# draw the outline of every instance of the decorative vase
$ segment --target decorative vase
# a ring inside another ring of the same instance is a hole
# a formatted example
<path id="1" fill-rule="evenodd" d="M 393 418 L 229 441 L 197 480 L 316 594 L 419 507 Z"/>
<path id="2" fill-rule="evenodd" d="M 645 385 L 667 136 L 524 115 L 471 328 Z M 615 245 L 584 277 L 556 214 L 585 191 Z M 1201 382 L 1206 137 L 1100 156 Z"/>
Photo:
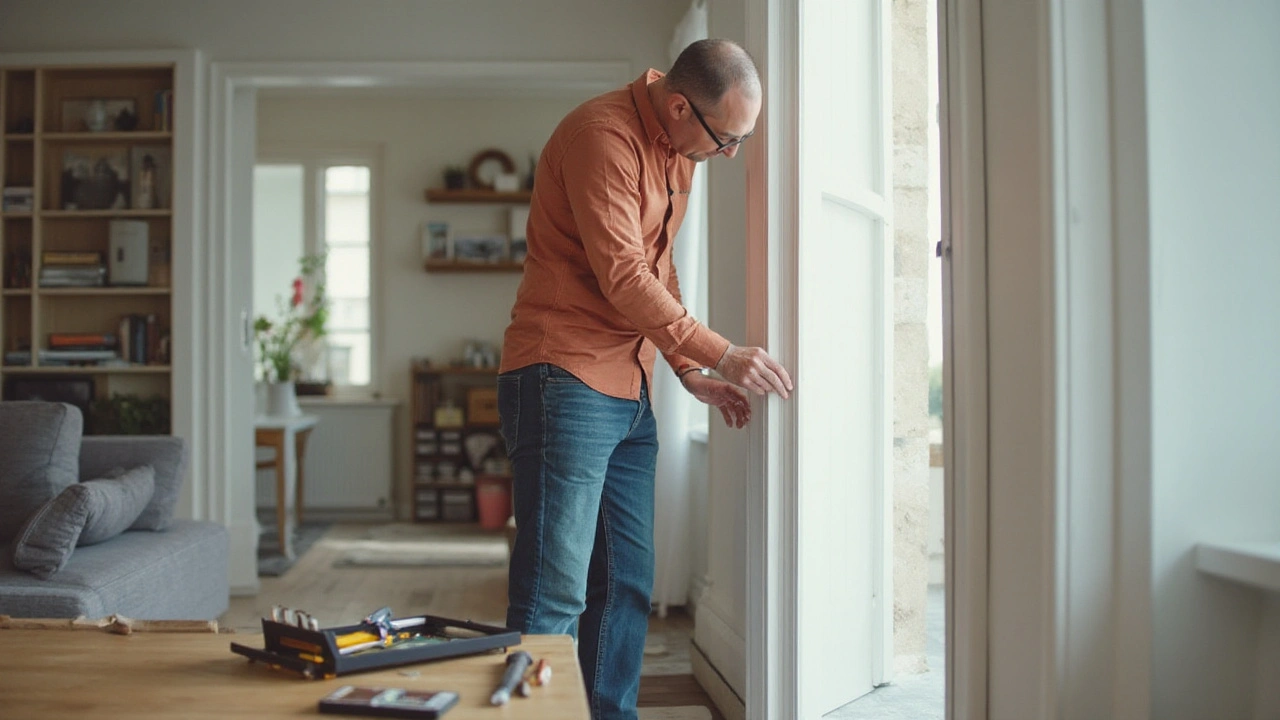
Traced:
<path id="1" fill-rule="evenodd" d="M 301 414 L 300 408 L 297 401 L 296 389 L 293 381 L 268 383 L 267 388 L 266 415 L 277 417 L 293 417 Z"/>
<path id="2" fill-rule="evenodd" d="M 94 132 L 98 132 L 106 130 L 108 126 L 108 114 L 105 102 L 101 100 L 92 100 L 88 105 L 85 111 L 84 121 L 87 129 Z"/>

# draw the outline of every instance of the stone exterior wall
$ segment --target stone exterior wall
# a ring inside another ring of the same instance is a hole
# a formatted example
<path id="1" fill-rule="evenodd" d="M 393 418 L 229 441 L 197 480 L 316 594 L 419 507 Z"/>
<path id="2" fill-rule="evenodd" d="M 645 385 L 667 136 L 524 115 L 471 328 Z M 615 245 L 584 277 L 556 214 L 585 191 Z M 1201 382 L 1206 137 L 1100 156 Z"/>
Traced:
<path id="1" fill-rule="evenodd" d="M 894 303 L 894 562 L 893 571 L 895 671 L 908 674 L 925 671 L 929 506 L 928 339 L 926 321 L 929 258 L 928 235 L 928 129 L 932 111 L 929 105 L 930 54 L 928 50 L 928 13 L 933 12 L 932 0 L 894 0 L 892 4 L 893 139 L 894 151 L 893 182 L 895 296 Z"/>

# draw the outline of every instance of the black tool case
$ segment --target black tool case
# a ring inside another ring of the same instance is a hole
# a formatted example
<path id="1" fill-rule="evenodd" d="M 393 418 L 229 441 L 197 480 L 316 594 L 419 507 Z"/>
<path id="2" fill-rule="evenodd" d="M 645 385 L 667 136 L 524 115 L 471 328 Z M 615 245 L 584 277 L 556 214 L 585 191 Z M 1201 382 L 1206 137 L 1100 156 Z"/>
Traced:
<path id="1" fill-rule="evenodd" d="M 421 619 L 421 624 L 409 625 L 402 629 L 419 632 L 442 641 L 417 646 L 372 648 L 345 655 L 340 652 L 337 638 L 346 634 L 371 631 L 369 625 L 361 624 L 311 630 L 266 619 L 262 620 L 265 649 L 259 649 L 232 642 L 230 647 L 233 652 L 274 667 L 294 671 L 309 679 L 329 678 L 350 673 L 424 662 L 509 648 L 521 644 L 521 633 L 512 629 L 428 615 L 395 618 L 394 623 L 410 623 Z"/>

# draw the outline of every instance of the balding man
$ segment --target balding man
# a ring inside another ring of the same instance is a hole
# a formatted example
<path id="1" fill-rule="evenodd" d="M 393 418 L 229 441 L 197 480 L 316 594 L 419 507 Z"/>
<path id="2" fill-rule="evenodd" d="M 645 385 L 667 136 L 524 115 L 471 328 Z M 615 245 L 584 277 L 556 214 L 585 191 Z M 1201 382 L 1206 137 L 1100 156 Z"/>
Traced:
<path id="1" fill-rule="evenodd" d="M 576 633 L 593 719 L 634 720 L 654 570 L 653 527 L 657 434 L 649 397 L 656 347 L 696 398 L 718 409 L 727 425 L 741 429 L 751 416 L 744 390 L 788 397 L 793 385 L 787 371 L 761 348 L 736 346 L 692 317 L 682 305 L 671 249 L 687 205 L 695 164 L 718 155 L 732 157 L 753 132 L 762 101 L 758 72 L 745 50 L 726 40 L 702 40 L 686 48 L 666 75 L 651 69 L 628 86 L 587 101 L 562 120 L 541 153 L 527 231 L 528 247 L 524 273 L 505 338 L 498 389 L 502 431 L 512 463 L 517 532 L 510 568 L 508 626 L 529 633 Z"/>

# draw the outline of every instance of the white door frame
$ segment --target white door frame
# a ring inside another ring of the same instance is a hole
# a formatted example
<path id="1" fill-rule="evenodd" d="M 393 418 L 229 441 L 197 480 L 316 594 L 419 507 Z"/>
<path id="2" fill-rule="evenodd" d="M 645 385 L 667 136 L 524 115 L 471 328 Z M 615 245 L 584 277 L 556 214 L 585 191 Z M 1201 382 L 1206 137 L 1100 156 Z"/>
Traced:
<path id="1" fill-rule="evenodd" d="M 974 4 L 955 0 L 937 0 L 938 38 L 943 276 L 944 388 L 945 557 L 946 717 L 955 720 L 979 720 L 987 717 L 988 615 L 988 389 L 986 263 L 985 177 L 981 8 Z"/>
<path id="2" fill-rule="evenodd" d="M 978 720 L 987 716 L 987 405 L 985 215 L 965 211 L 984 207 L 981 13 L 969 2 L 938 0 L 942 98 L 948 109 L 943 119 L 943 166 L 944 236 L 951 267 L 944 313 L 946 355 L 948 484 L 947 505 L 947 717 Z M 797 356 L 797 238 L 799 225 L 799 94 L 800 0 L 746 0 L 747 47 L 764 70 L 767 99 L 762 125 L 763 142 L 747 149 L 747 287 L 768 292 L 748 292 L 747 342 L 766 347 L 786 366 L 794 367 Z M 798 708 L 797 647 L 798 522 L 797 460 L 795 456 L 796 406 L 771 398 L 758 421 L 751 426 L 746 528 L 747 600 L 746 710 L 748 718 L 787 718 Z"/>
<path id="3" fill-rule="evenodd" d="M 241 319 L 247 300 L 227 291 L 233 274 L 251 272 L 252 247 L 249 239 L 234 232 L 233 189 L 230 184 L 235 168 L 234 130 L 243 113 L 252 113 L 254 94 L 259 89 L 308 88 L 401 88 L 427 92 L 536 97 L 551 94 L 589 95 L 617 88 L 633 79 L 629 61 L 572 62 L 441 62 L 345 63 L 315 62 L 212 62 L 210 69 L 209 195 L 207 272 L 208 284 L 209 389 L 206 395 L 208 492 L 214 519 L 232 529 L 231 586 L 235 594 L 253 594 L 258 586 L 253 558 L 256 554 L 256 522 L 253 516 L 252 454 L 237 450 L 236 433 L 244 433 L 251 417 L 240 417 L 238 394 L 243 380 L 230 376 L 236 353 L 249 352 L 249 336 Z"/>

